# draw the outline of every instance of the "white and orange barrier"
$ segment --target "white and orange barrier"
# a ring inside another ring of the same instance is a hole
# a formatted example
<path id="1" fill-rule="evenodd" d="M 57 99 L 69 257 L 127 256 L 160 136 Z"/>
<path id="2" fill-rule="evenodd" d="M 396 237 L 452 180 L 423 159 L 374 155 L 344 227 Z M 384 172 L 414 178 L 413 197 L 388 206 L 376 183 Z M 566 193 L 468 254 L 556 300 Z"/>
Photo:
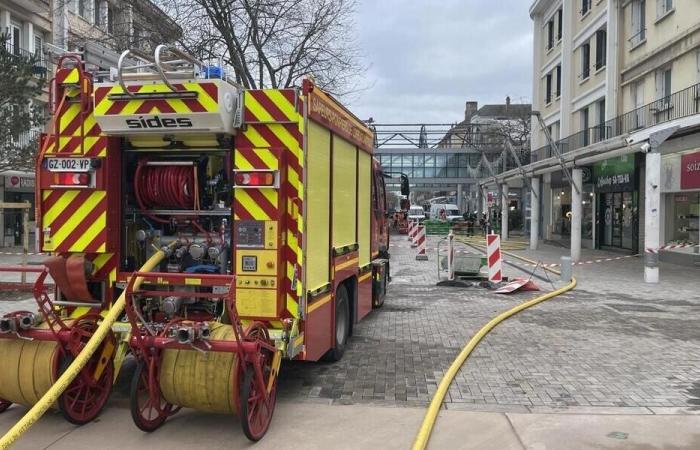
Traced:
<path id="1" fill-rule="evenodd" d="M 417 241 L 417 236 L 419 229 L 422 226 L 417 222 L 415 222 L 413 227 L 409 232 L 409 240 L 411 240 L 411 247 L 414 248 L 418 246 Z M 425 228 L 423 225 L 422 227 Z"/>
<path id="2" fill-rule="evenodd" d="M 413 235 L 415 227 L 417 224 L 415 221 L 411 220 L 408 223 L 408 230 L 407 237 L 409 241 L 412 241 L 413 239 Z"/>
<path id="3" fill-rule="evenodd" d="M 417 229 L 415 240 L 418 251 L 416 256 L 416 260 L 428 260 L 428 257 L 426 253 L 426 242 L 425 225 L 419 225 L 415 228 Z"/>
<path id="4" fill-rule="evenodd" d="M 500 236 L 496 234 L 487 234 L 487 252 L 488 274 L 488 280 L 494 283 L 498 283 L 502 281 L 502 258 L 500 246 Z"/>

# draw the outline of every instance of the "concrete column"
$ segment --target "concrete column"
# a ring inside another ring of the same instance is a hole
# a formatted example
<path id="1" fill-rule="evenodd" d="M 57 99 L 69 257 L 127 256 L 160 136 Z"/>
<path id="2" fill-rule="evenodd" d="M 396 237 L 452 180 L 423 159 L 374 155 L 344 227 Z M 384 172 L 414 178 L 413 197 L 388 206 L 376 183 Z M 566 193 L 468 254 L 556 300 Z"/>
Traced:
<path id="1" fill-rule="evenodd" d="M 577 263 L 580 259 L 581 243 L 582 213 L 582 197 L 583 193 L 582 174 L 582 169 L 578 168 L 574 168 L 571 173 L 572 179 L 575 186 L 571 187 L 572 193 L 571 214 L 572 212 L 571 223 L 571 258 L 573 263 Z"/>
<path id="2" fill-rule="evenodd" d="M 543 174 L 541 194 L 542 192 L 542 216 L 543 236 L 545 240 L 550 240 L 552 228 L 551 225 L 552 209 L 551 186 L 551 174 L 549 173 Z"/>
<path id="3" fill-rule="evenodd" d="M 463 194 L 462 189 L 463 187 L 461 183 L 457 183 L 457 206 L 460 213 L 463 213 Z"/>
<path id="4" fill-rule="evenodd" d="M 535 250 L 537 249 L 539 240 L 539 231 L 540 201 L 541 197 L 540 188 L 540 181 L 539 177 L 532 177 L 530 180 L 531 185 L 530 202 L 530 249 Z"/>
<path id="5" fill-rule="evenodd" d="M 0 12 L 0 26 L 2 29 L 0 30 L 4 33 L 9 33 L 10 30 L 11 18 L 10 12 L 7 10 L 3 10 L 1 11 Z"/>
<path id="6" fill-rule="evenodd" d="M 573 57 L 574 53 L 573 43 L 574 39 L 575 27 L 571 25 L 579 20 L 576 16 L 580 7 L 575 4 L 578 2 L 563 1 L 562 6 L 563 20 L 565 25 L 563 29 L 561 45 L 562 64 L 561 95 L 560 106 L 561 104 L 560 119 L 560 137 L 569 136 L 574 129 L 571 125 L 572 102 L 574 87 L 578 82 L 578 80 Z"/>
<path id="7" fill-rule="evenodd" d="M 475 210 L 477 215 L 477 220 L 481 221 L 483 218 L 483 212 L 484 194 L 483 189 L 477 183 L 477 202 Z"/>
<path id="8" fill-rule="evenodd" d="M 652 249 L 656 250 L 661 245 L 660 238 L 660 205 L 661 197 L 660 193 L 661 175 L 661 156 L 659 152 L 651 152 L 646 154 L 645 181 L 644 238 L 645 260 L 644 279 L 646 283 L 659 283 L 658 253 L 649 253 L 645 249 Z"/>
<path id="9" fill-rule="evenodd" d="M 501 240 L 504 241 L 508 239 L 508 224 L 509 202 L 508 198 L 509 186 L 504 183 L 501 187 Z"/>

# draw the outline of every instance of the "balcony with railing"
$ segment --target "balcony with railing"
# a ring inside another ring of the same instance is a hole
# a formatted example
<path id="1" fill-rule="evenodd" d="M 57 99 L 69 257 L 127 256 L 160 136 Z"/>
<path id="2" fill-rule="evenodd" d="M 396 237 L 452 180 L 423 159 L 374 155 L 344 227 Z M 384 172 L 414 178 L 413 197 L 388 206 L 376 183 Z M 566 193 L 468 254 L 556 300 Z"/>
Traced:
<path id="1" fill-rule="evenodd" d="M 700 83 L 699 83 L 611 119 L 601 124 L 587 128 L 555 142 L 558 151 L 562 154 L 586 147 L 593 144 L 640 130 L 700 113 Z M 550 145 L 548 144 L 533 151 L 529 161 L 534 162 L 554 156 Z"/>
<path id="2" fill-rule="evenodd" d="M 1 56 L 11 59 L 15 58 L 19 61 L 24 61 L 31 62 L 32 66 L 32 71 L 34 75 L 40 78 L 46 78 L 49 71 L 49 65 L 50 63 L 46 55 L 43 51 L 31 52 L 25 49 L 23 49 L 7 40 L 4 44 L 0 43 L 0 51 L 4 54 Z"/>

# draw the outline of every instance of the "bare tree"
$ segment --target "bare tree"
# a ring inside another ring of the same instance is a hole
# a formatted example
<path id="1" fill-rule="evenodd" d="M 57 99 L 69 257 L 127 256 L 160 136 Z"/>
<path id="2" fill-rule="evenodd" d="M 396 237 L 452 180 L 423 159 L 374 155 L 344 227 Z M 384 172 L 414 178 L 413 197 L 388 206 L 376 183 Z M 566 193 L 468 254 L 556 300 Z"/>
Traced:
<path id="1" fill-rule="evenodd" d="M 351 92 L 356 88 L 355 79 L 364 70 L 357 44 L 354 38 L 354 24 L 355 0 L 161 0 L 163 8 L 180 24 L 186 24 L 181 44 L 185 49 L 202 59 L 208 59 L 223 54 L 227 65 L 234 69 L 236 80 L 246 88 L 281 88 L 293 86 L 305 75 L 311 74 L 319 85 L 339 95 Z"/>
<path id="2" fill-rule="evenodd" d="M 39 133 L 37 129 L 43 122 L 43 110 L 31 101 L 42 93 L 46 75 L 46 67 L 37 55 L 26 55 L 9 45 L 7 36 L 1 36 L 0 41 L 0 121 L 3 125 L 0 129 L 0 172 L 8 170 L 32 170 L 34 166 L 35 156 L 38 146 Z"/>

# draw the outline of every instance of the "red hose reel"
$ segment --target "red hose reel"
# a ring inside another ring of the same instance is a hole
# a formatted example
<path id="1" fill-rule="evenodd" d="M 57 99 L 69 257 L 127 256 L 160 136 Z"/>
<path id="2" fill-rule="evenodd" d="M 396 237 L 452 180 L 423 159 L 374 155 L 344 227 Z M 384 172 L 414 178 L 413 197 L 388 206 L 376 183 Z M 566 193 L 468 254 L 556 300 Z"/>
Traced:
<path id="1" fill-rule="evenodd" d="M 134 179 L 134 192 L 138 206 L 142 210 L 174 209 L 183 210 L 200 210 L 197 168 L 197 164 L 193 162 L 180 162 L 149 161 L 141 158 L 137 166 Z M 156 218 L 151 214 L 147 214 L 153 219 L 162 223 L 167 223 L 167 220 Z"/>

